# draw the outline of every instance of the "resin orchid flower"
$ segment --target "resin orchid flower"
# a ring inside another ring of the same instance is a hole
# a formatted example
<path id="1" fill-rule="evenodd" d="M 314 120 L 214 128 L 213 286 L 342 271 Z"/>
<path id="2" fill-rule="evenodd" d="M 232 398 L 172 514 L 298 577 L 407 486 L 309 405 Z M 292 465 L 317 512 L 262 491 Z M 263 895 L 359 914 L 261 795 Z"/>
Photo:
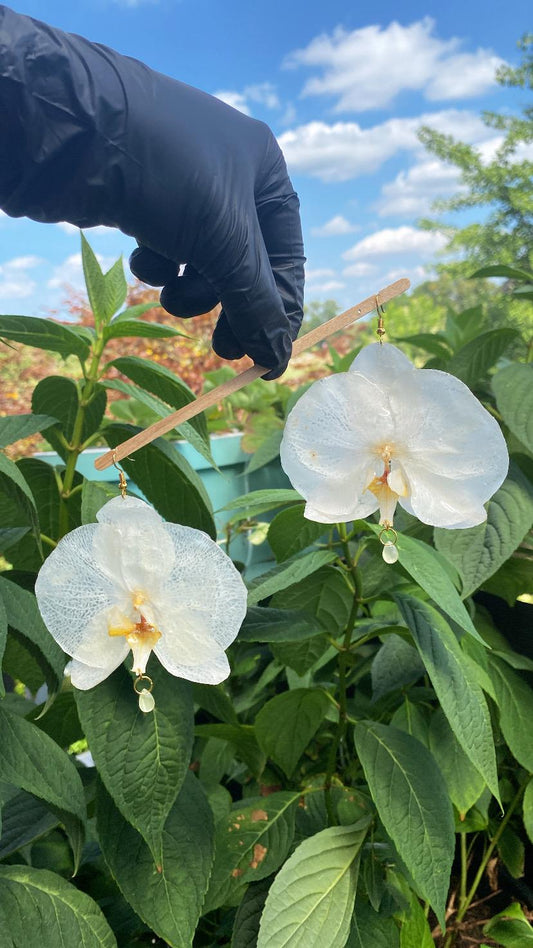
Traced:
<path id="1" fill-rule="evenodd" d="M 301 397 L 288 417 L 281 447 L 281 463 L 293 485 L 306 500 L 305 517 L 319 522 L 332 523 L 364 518 L 379 509 L 381 525 L 392 528 L 397 503 L 426 524 L 448 528 L 472 527 L 486 520 L 484 504 L 504 481 L 508 467 L 508 452 L 498 423 L 460 380 L 445 372 L 417 368 L 393 345 L 375 343 L 364 348 L 353 361 L 350 371 L 319 380 Z"/>
<path id="2" fill-rule="evenodd" d="M 97 515 L 98 523 L 81 526 L 64 537 L 42 566 L 36 584 L 37 601 L 45 623 L 55 640 L 72 658 L 70 673 L 73 685 L 82 690 L 91 688 L 106 678 L 124 661 L 131 649 L 133 659 L 132 670 L 139 679 L 145 675 L 147 662 L 152 650 L 170 674 L 193 681 L 214 684 L 226 679 L 230 669 L 224 650 L 236 637 L 246 611 L 246 588 L 240 575 L 227 555 L 205 534 L 193 528 L 164 522 L 154 510 L 140 499 L 118 496 L 103 506 Z"/>

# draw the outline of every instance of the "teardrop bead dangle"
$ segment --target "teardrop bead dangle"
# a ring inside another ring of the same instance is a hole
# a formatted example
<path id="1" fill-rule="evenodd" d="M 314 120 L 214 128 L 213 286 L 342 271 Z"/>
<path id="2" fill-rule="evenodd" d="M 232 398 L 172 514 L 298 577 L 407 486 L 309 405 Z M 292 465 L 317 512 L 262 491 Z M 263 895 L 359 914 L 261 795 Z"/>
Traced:
<path id="1" fill-rule="evenodd" d="M 387 541 L 383 544 L 382 557 L 386 564 L 392 564 L 398 561 L 398 550 L 395 544 L 391 541 Z"/>
<path id="2" fill-rule="evenodd" d="M 140 710 L 145 713 L 152 712 L 155 706 L 155 700 L 151 692 L 146 689 L 144 689 L 140 692 L 138 701 Z"/>

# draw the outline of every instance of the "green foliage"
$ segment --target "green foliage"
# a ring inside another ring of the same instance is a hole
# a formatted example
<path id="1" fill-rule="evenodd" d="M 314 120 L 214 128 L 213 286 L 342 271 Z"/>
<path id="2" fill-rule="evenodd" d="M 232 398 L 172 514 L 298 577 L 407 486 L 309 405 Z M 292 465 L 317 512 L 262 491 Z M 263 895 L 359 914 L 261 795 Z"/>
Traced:
<path id="1" fill-rule="evenodd" d="M 44 627 L 32 589 L 42 561 L 68 531 L 93 523 L 100 508 L 119 492 L 116 485 L 76 471 L 80 452 L 100 438 L 113 447 L 135 431 L 123 402 L 114 424 L 105 415 L 107 390 L 129 395 L 150 420 L 193 401 L 193 392 L 168 370 L 125 353 L 112 364 L 123 378 L 101 382 L 109 339 L 175 334 L 141 318 L 149 305 L 123 309 L 125 284 L 120 261 L 104 274 L 86 241 L 83 260 L 95 327 L 68 327 L 28 317 L 0 317 L 0 336 L 79 357 L 81 379 L 53 376 L 38 383 L 30 414 L 0 419 L 0 446 L 40 431 L 62 459 L 56 467 L 32 457 L 15 461 L 0 451 L 0 552 L 5 558 L 0 579 L 0 648 L 5 694 L 0 703 L 1 775 L 0 926 L 7 948 L 20 944 L 129 946 L 160 940 L 175 948 L 232 944 L 233 948 L 429 948 L 435 916 L 453 919 L 445 946 L 450 948 L 490 859 L 496 857 L 518 878 L 533 835 L 532 658 L 513 649 L 513 622 L 519 610 L 532 610 L 530 525 L 533 521 L 531 367 L 527 340 L 491 317 L 497 296 L 526 308 L 533 280 L 524 262 L 494 264 L 456 287 L 446 275 L 387 308 L 388 322 L 420 364 L 452 372 L 468 384 L 500 423 L 511 453 L 509 477 L 487 505 L 487 522 L 470 530 L 433 530 L 404 513 L 397 517 L 399 562 L 383 563 L 376 522 L 328 525 L 308 521 L 298 492 L 263 481 L 265 461 L 277 453 L 285 416 L 305 388 L 257 383 L 223 408 L 228 418 L 247 411 L 245 443 L 253 452 L 247 470 L 263 489 L 246 491 L 217 513 L 227 524 L 219 542 L 262 525 L 262 565 L 239 564 L 248 588 L 248 611 L 237 640 L 228 650 L 232 673 L 223 685 L 190 684 L 170 676 L 152 656 L 148 671 L 155 683 L 155 711 L 143 715 L 132 690 L 129 662 L 89 691 L 77 691 L 64 676 L 66 657 Z M 168 441 L 158 440 L 122 462 L 128 476 L 164 518 L 217 535 L 212 505 L 202 480 Z M 485 926 L 486 938 L 511 946 L 530 943 L 531 926 L 513 905 Z M 179 430 L 212 464 L 206 419 L 201 415 Z M 355 354 L 330 351 L 331 371 L 346 371 Z M 503 622 L 492 596 L 510 607 Z M 505 280 L 501 292 L 485 278 Z"/>

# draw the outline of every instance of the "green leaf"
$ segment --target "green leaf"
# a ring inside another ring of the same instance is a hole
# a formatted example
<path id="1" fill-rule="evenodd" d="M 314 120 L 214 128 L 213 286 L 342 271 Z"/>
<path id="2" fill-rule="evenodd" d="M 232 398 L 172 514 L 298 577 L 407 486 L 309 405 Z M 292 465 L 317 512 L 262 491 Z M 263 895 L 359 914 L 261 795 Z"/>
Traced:
<path id="1" fill-rule="evenodd" d="M 265 763 L 265 757 L 257 742 L 253 727 L 249 725 L 211 724 L 195 725 L 195 735 L 199 737 L 212 737 L 228 741 L 234 746 L 236 756 L 245 763 L 256 778 L 262 773 Z"/>
<path id="2" fill-rule="evenodd" d="M 421 894 L 433 907 L 443 928 L 446 901 L 455 846 L 453 813 L 449 798 L 443 786 L 442 776 L 432 755 L 418 740 L 395 728 L 369 721 L 355 725 L 355 744 L 372 796 L 380 817 Z"/>
<path id="3" fill-rule="evenodd" d="M 131 678 L 123 666 L 97 687 L 86 691 L 76 691 L 76 699 L 81 722 L 100 776 L 122 814 L 142 836 L 156 858 L 160 849 L 163 826 L 188 771 L 193 737 L 193 714 L 192 697 L 187 682 L 168 675 L 153 658 L 148 671 L 154 682 L 155 709 L 147 715 L 139 709 L 137 697 L 133 691 Z"/>
<path id="4" fill-rule="evenodd" d="M 504 662 L 489 653 L 488 658 L 488 671 L 495 690 L 496 698 L 499 709 L 499 718 L 501 730 L 508 746 L 516 760 L 529 772 L 533 772 L 533 744 L 531 740 L 531 722 L 533 718 L 533 689 Z"/>
<path id="5" fill-rule="evenodd" d="M 111 484 L 101 481 L 92 481 L 84 480 L 82 488 L 81 515 L 81 523 L 85 524 L 97 522 L 96 513 L 110 500 L 120 494 L 118 484 Z"/>
<path id="6" fill-rule="evenodd" d="M 269 876 L 284 862 L 293 840 L 295 812 L 301 793 L 296 791 L 271 793 L 268 797 L 248 799 L 234 806 L 230 814 L 216 826 L 215 859 L 204 911 L 208 912 L 231 901 L 234 893 L 245 883 L 258 881 Z"/>
<path id="7" fill-rule="evenodd" d="M 0 697 L 5 697 L 5 689 L 1 673 L 2 665 L 7 639 L 8 624 L 6 611 L 1 598 L 0 599 Z"/>
<path id="8" fill-rule="evenodd" d="M 78 387 L 72 379 L 59 376 L 50 376 L 41 380 L 34 390 L 32 397 L 32 408 L 34 412 L 53 414 L 58 420 L 58 425 L 47 430 L 47 439 L 64 461 L 68 459 L 68 450 L 62 440 L 58 437 L 58 432 L 62 433 L 67 442 L 72 442 L 76 420 L 80 404 L 80 396 Z M 98 430 L 105 412 L 107 400 L 105 389 L 100 385 L 96 385 L 91 398 L 85 409 L 80 437 L 83 442 Z"/>
<path id="9" fill-rule="evenodd" d="M 231 724 L 238 724 L 237 716 L 233 706 L 232 700 L 226 692 L 224 684 L 214 685 L 207 685 L 199 683 L 193 683 L 192 690 L 194 702 L 224 723 Z"/>
<path id="10" fill-rule="evenodd" d="M 282 948 L 290 944 L 291 948 L 324 948 L 344 948 L 348 937 L 355 898 L 359 865 L 359 853 L 369 825 L 367 818 L 351 826 L 330 827 L 301 843 L 277 875 L 269 891 L 261 921 L 257 948 Z"/>
<path id="11" fill-rule="evenodd" d="M 242 519 L 246 518 L 251 515 L 257 516 L 261 514 L 285 505 L 301 502 L 301 495 L 296 491 L 292 489 L 261 489 L 239 496 L 220 509 L 230 511 L 237 510 L 242 512 Z"/>
<path id="12" fill-rule="evenodd" d="M 516 879 L 520 878 L 524 875 L 525 863 L 525 849 L 524 844 L 517 834 L 512 830 L 510 826 L 506 826 L 501 835 L 497 847 L 499 855 L 512 877 Z"/>
<path id="13" fill-rule="evenodd" d="M 103 272 L 92 248 L 82 232 L 80 232 L 81 242 L 81 250 L 84 278 L 90 305 L 94 316 L 94 320 L 97 327 L 107 322 L 106 305 L 106 284 Z"/>
<path id="14" fill-rule="evenodd" d="M 326 565 L 298 582 L 280 591 L 273 597 L 272 604 L 276 608 L 301 610 L 314 616 L 325 631 L 336 638 L 345 626 L 349 616 L 353 600 L 353 593 L 339 569 Z"/>
<path id="15" fill-rule="evenodd" d="M 492 386 L 496 399 L 498 409 L 505 423 L 516 437 L 522 442 L 529 451 L 533 454 L 533 364 L 512 364 L 497 373 L 492 380 Z"/>
<path id="16" fill-rule="evenodd" d="M 213 817 L 201 785 L 189 771 L 185 781 L 165 823 L 160 856 L 155 863 L 148 847 L 137 832 L 122 816 L 101 783 L 97 791 L 97 824 L 100 843 L 106 862 L 123 895 L 142 920 L 173 948 L 190 948 L 202 907 L 213 860 Z"/>
<path id="17" fill-rule="evenodd" d="M 413 893 L 411 893 L 410 906 L 410 911 L 406 918 L 402 921 L 402 925 L 400 933 L 400 948 L 434 948 L 434 942 L 429 924 L 422 907 L 419 901 Z"/>
<path id="18" fill-rule="evenodd" d="M 27 482 L 16 464 L 8 458 L 0 450 L 0 493 L 4 493 L 8 502 L 14 505 L 15 509 L 19 511 L 25 525 L 27 524 L 31 529 L 40 555 L 42 556 L 42 549 L 40 535 L 40 528 L 37 509 L 32 492 Z"/>
<path id="19" fill-rule="evenodd" d="M 117 380 L 104 382 L 107 388 L 121 392 L 131 398 L 135 399 L 160 418 L 166 418 L 169 413 L 169 408 L 163 401 L 135 385 Z M 192 422 L 185 422 L 173 430 L 189 441 L 192 445 L 211 465 L 216 466 L 212 455 L 209 441 L 206 433 L 198 430 L 199 426 L 194 426 L 194 418 Z M 113 408 L 116 409 L 116 401 Z"/>
<path id="20" fill-rule="evenodd" d="M 250 474 L 266 465 L 278 457 L 283 433 L 282 428 L 271 432 L 259 446 L 248 463 L 245 469 L 245 474 Z"/>
<path id="21" fill-rule="evenodd" d="M 371 670 L 373 700 L 376 701 L 392 691 L 412 683 L 420 678 L 424 673 L 424 666 L 416 650 L 407 642 L 398 635 L 393 634 L 387 636 L 373 659 Z"/>
<path id="22" fill-rule="evenodd" d="M 451 561 L 463 579 L 463 597 L 468 596 L 497 571 L 514 551 L 530 528 L 533 521 L 533 488 L 518 466 L 512 463 L 509 470 L 509 476 L 487 504 L 487 521 L 476 527 L 458 530 L 435 529 L 434 534 L 436 548 Z"/>
<path id="23" fill-rule="evenodd" d="M 196 397 L 190 388 L 178 377 L 165 367 L 137 357 L 119 357 L 111 363 L 117 370 L 141 388 L 147 391 L 174 409 L 179 409 L 194 401 Z M 196 443 L 191 440 L 191 429 L 199 435 L 204 445 L 203 455 L 205 456 L 205 450 L 210 451 L 206 418 L 203 412 L 181 426 L 179 431 L 199 449 Z M 214 464 L 212 457 L 209 457 L 210 463 Z"/>
<path id="24" fill-rule="evenodd" d="M 89 355 L 89 345 L 78 333 L 64 325 L 55 322 L 51 319 L 16 315 L 1 315 L 0 320 L 0 336 L 16 342 L 42 349 L 57 352 L 64 357 L 74 353 L 83 362 Z"/>
<path id="25" fill-rule="evenodd" d="M 72 761 L 57 745 L 54 741 L 23 718 L 0 707 L 0 745 L 2 749 L 2 779 L 42 799 L 58 812 L 71 841 L 76 867 L 80 859 L 82 840 L 82 827 L 85 820 L 85 801 L 81 779 Z"/>
<path id="26" fill-rule="evenodd" d="M 304 517 L 305 504 L 297 504 L 277 514 L 272 521 L 269 528 L 267 538 L 270 545 L 278 562 L 282 562 L 305 549 L 326 532 L 327 527 L 309 520 Z"/>
<path id="27" fill-rule="evenodd" d="M 201 479 L 176 449 L 159 437 L 154 442 L 136 451 L 134 459 L 125 458 L 121 461 L 121 465 L 130 479 L 135 483 L 165 520 L 202 530 L 215 540 L 216 529 L 213 517 L 211 503 Z M 111 424 L 105 428 L 105 436 L 111 448 L 142 430 L 133 426 L 117 424 Z"/>
<path id="28" fill-rule="evenodd" d="M 533 275 L 529 272 L 520 268 L 512 267 L 505 265 L 498 264 L 494 265 L 488 266 L 479 269 L 470 275 L 470 279 L 485 277 L 502 277 L 514 280 L 531 282 Z"/>
<path id="29" fill-rule="evenodd" d="M 248 887 L 239 906 L 236 914 L 232 933 L 231 948 L 257 948 L 257 940 L 261 916 L 270 887 L 272 883 L 273 877 L 268 877 L 258 882 L 251 883 Z"/>
<path id="30" fill-rule="evenodd" d="M 328 651 L 335 654 L 325 635 L 320 635 L 307 640 L 293 643 L 271 643 L 271 650 L 278 663 L 295 671 L 297 675 L 301 677 L 311 670 Z"/>
<path id="31" fill-rule="evenodd" d="M 46 665 L 47 679 L 50 689 L 55 692 L 63 678 L 63 674 L 65 663 L 65 655 L 47 630 L 39 612 L 35 596 L 4 576 L 0 576 L 0 598 L 3 602 L 6 614 L 8 625 L 14 628 L 26 640 L 35 646 Z"/>
<path id="32" fill-rule="evenodd" d="M 518 330 L 509 328 L 501 328 L 487 331 L 476 336 L 459 349 L 448 363 L 446 369 L 470 387 L 474 387 L 477 382 L 485 377 L 487 372 L 498 360 L 519 336 Z"/>
<path id="33" fill-rule="evenodd" d="M 377 914 L 369 904 L 357 898 L 349 937 L 345 948 L 385 948 L 399 948 L 399 932 L 397 926 L 392 918 Z"/>
<path id="34" fill-rule="evenodd" d="M 315 573 L 322 567 L 334 561 L 337 555 L 333 552 L 324 550 L 311 552 L 302 556 L 296 556 L 262 574 L 249 584 L 248 605 L 255 605 L 259 602 Z"/>
<path id="35" fill-rule="evenodd" d="M 526 594 L 533 595 L 533 570 L 530 560 L 512 556 L 497 571 L 493 576 L 482 585 L 482 590 L 499 596 L 506 601 L 511 608 L 519 596 Z"/>
<path id="36" fill-rule="evenodd" d="M 243 624 L 239 632 L 239 641 L 258 642 L 295 642 L 309 639 L 323 632 L 323 627 L 315 616 L 302 611 L 290 609 L 277 609 L 262 607 L 249 607 Z"/>
<path id="37" fill-rule="evenodd" d="M 430 749 L 440 769 L 446 784 L 450 798 L 462 818 L 472 807 L 481 795 L 485 786 L 485 781 L 464 751 L 455 736 L 442 709 L 437 709 L 432 716 L 429 733 L 429 739 Z"/>
<path id="38" fill-rule="evenodd" d="M 113 322 L 106 328 L 104 335 L 107 342 L 109 339 L 126 337 L 159 339 L 161 338 L 187 336 L 182 331 L 168 325 L 146 322 L 140 319 L 130 319 L 124 318 Z"/>
<path id="39" fill-rule="evenodd" d="M 3 448 L 17 441 L 28 437 L 38 432 L 42 432 L 56 423 L 57 419 L 48 415 L 30 414 L 17 414 L 4 417 L 0 417 L 0 448 Z"/>
<path id="40" fill-rule="evenodd" d="M 120 308 L 124 303 L 126 299 L 128 289 L 125 277 L 122 257 L 120 257 L 114 263 L 104 276 L 104 306 L 105 322 L 108 323 L 112 317 Z"/>
<path id="41" fill-rule="evenodd" d="M 0 927 L 4 934 L 3 948 L 17 948 L 21 945 L 38 945 L 42 948 L 56 948 L 60 946 L 75 946 L 79 948 L 116 948 L 116 940 L 100 908 L 89 896 L 55 873 L 20 865 L 2 865 L 0 869 Z"/>
<path id="42" fill-rule="evenodd" d="M 400 563 L 418 584 L 448 616 L 473 637 L 479 639 L 479 635 L 450 577 L 443 567 L 440 555 L 427 544 L 415 538 L 403 534 L 398 537 L 397 545 Z"/>
<path id="43" fill-rule="evenodd" d="M 451 353 L 449 345 L 444 336 L 438 333 L 420 333 L 409 336 L 397 338 L 396 342 L 401 342 L 421 348 L 435 356 L 446 361 L 450 359 Z"/>
<path id="44" fill-rule="evenodd" d="M 18 543 L 22 538 L 28 534 L 30 527 L 5 527 L 0 529 L 0 554 L 3 554 L 7 550 Z"/>
<path id="45" fill-rule="evenodd" d="M 60 747 L 67 748 L 72 744 L 82 739 L 84 735 L 78 715 L 73 691 L 62 691 L 55 699 L 52 705 L 47 709 L 45 703 L 37 707 L 26 716 L 27 720 L 32 722 L 41 730 L 50 736 Z"/>
<path id="46" fill-rule="evenodd" d="M 469 665 L 465 664 L 464 655 L 457 639 L 445 619 L 430 605 L 410 596 L 395 594 L 395 600 L 406 623 L 409 628 L 443 710 L 454 733 L 466 754 L 498 800 L 499 794 L 495 752 L 489 710 L 482 690 Z"/>
<path id="47" fill-rule="evenodd" d="M 519 903 L 513 903 L 508 908 L 494 916 L 483 928 L 483 933 L 506 948 L 533 948 L 533 928 L 527 919 Z"/>
<path id="48" fill-rule="evenodd" d="M 523 814 L 524 826 L 531 842 L 533 843 L 533 777 L 529 782 L 524 793 L 523 804 Z"/>
<path id="49" fill-rule="evenodd" d="M 265 754 L 281 767 L 287 777 L 291 777 L 300 758 L 314 736 L 323 720 L 330 704 L 325 692 L 314 689 L 295 689 L 276 696 L 266 703 L 255 718 L 255 731 L 258 742 Z"/>
<path id="50" fill-rule="evenodd" d="M 16 792 L 2 807 L 2 830 L 0 844 L 0 861 L 8 856 L 42 836 L 59 824 L 59 817 L 51 812 L 48 806 L 36 797 L 24 791 Z"/>

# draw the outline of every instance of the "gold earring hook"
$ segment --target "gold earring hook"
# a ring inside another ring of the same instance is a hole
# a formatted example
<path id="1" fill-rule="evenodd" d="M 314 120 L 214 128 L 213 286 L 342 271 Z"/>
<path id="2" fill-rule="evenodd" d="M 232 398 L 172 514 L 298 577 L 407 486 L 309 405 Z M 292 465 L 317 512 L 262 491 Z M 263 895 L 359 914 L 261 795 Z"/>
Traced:
<path id="1" fill-rule="evenodd" d="M 112 463 L 115 468 L 119 474 L 119 490 L 122 498 L 125 498 L 127 490 L 127 483 L 125 475 L 122 469 L 118 465 L 116 461 L 116 450 L 113 450 L 112 455 Z"/>
<path id="2" fill-rule="evenodd" d="M 383 306 L 379 300 L 379 294 L 376 294 L 376 310 L 378 318 L 378 324 L 376 332 L 378 336 L 381 345 L 383 341 L 382 337 L 386 332 L 384 324 L 384 319 L 385 311 Z"/>

